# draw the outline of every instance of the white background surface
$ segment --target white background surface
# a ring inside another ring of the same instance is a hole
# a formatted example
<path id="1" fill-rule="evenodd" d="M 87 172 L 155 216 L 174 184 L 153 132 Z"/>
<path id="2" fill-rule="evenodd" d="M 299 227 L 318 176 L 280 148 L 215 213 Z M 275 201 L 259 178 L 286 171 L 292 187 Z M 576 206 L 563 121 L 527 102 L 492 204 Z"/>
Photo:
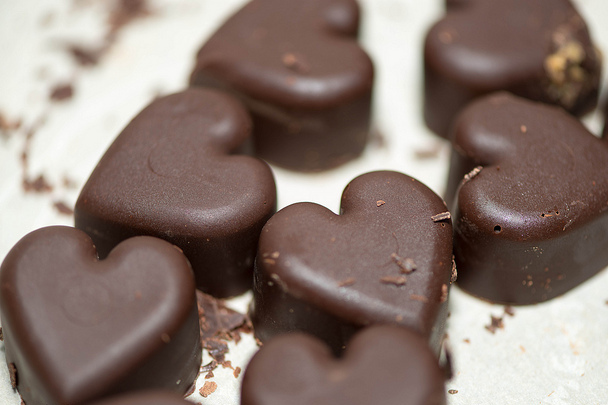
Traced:
<path id="1" fill-rule="evenodd" d="M 0 135 L 0 260 L 23 235 L 40 227 L 53 224 L 73 225 L 73 217 L 59 214 L 52 204 L 59 200 L 72 207 L 80 189 L 103 153 L 127 122 L 156 95 L 177 91 L 186 85 L 197 48 L 242 0 L 159 0 L 150 2 L 151 14 L 127 26 L 97 66 L 83 68 L 74 63 L 62 46 L 67 42 L 98 46 L 105 33 L 110 0 L 1 0 L 0 11 L 0 110 L 8 120 L 22 119 L 21 130 Z M 562 297 L 540 305 L 517 308 L 514 317 L 505 317 L 505 328 L 491 335 L 483 326 L 490 324 L 490 314 L 501 315 L 504 308 L 484 303 L 454 288 L 450 297 L 449 342 L 453 352 L 456 376 L 445 388 L 459 391 L 448 395 L 448 404 L 564 404 L 608 405 L 608 287 L 608 271 L 604 271 L 590 281 Z M 449 148 L 423 126 L 421 111 L 422 73 L 422 43 L 426 28 L 443 13 L 443 0 L 362 0 L 364 10 L 362 40 L 377 65 L 374 113 L 376 126 L 385 138 L 385 146 L 370 145 L 361 159 L 324 174 L 302 175 L 276 169 L 280 208 L 297 201 L 315 201 L 337 212 L 342 189 L 354 176 L 376 169 L 395 169 L 416 177 L 440 194 L 444 188 Z M 576 2 L 589 24 L 598 46 L 608 53 L 608 3 L 604 0 L 580 0 Z M 239 379 L 221 368 L 215 372 L 218 390 L 205 399 L 196 394 L 190 399 L 205 404 L 223 405 L 238 404 Z M 22 170 L 20 162 L 27 131 L 38 123 L 39 127 L 30 143 L 28 176 L 35 179 L 41 172 L 54 187 L 51 193 L 24 193 L 21 186 Z M 3 348 L 0 343 L 0 404 L 18 405 L 20 400 L 10 387 Z M 226 356 L 233 364 L 244 369 L 256 346 L 248 336 Z M 51 103 L 48 96 L 53 85 L 65 82 L 74 83 L 75 97 L 62 103 Z M 417 159 L 418 152 L 439 147 L 437 158 Z M 596 134 L 601 126 L 597 112 L 585 120 Z M 249 296 L 233 301 L 234 306 L 244 311 Z M 62 183 L 66 175 L 75 185 L 70 187 Z M 205 352 L 204 363 L 211 361 Z"/>

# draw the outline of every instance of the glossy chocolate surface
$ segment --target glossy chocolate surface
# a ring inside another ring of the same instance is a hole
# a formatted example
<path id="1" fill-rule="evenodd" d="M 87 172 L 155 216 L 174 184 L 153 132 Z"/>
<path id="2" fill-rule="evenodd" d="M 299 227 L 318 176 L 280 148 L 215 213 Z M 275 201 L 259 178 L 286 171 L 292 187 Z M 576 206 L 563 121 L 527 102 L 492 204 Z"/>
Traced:
<path id="1" fill-rule="evenodd" d="M 245 371 L 242 388 L 242 405 L 268 405 L 299 404 L 334 405 L 344 404 L 361 405 L 377 404 L 388 405 L 441 405 L 446 403 L 444 383 L 445 378 L 436 358 L 430 350 L 424 338 L 404 328 L 379 326 L 365 329 L 354 337 L 342 359 L 334 358 L 329 348 L 322 342 L 308 335 L 297 333 L 277 337 L 264 345 L 254 357 Z"/>
<path id="2" fill-rule="evenodd" d="M 359 24 L 359 7 L 355 0 L 255 0 L 247 4 L 227 21 L 198 52 L 195 68 L 191 76 L 191 85 L 220 88 L 239 97 L 251 112 L 254 120 L 254 140 L 257 155 L 273 163 L 292 170 L 310 171 L 328 169 L 339 165 L 360 155 L 365 146 L 369 133 L 373 70 L 372 62 L 356 41 Z"/>
<path id="3" fill-rule="evenodd" d="M 503 92 L 482 99 L 469 106 L 455 122 L 454 144 L 448 188 L 454 202 L 455 253 L 460 286 L 474 295 L 496 302 L 516 304 L 528 304 L 548 300 L 573 288 L 608 265 L 608 144 L 590 134 L 579 121 L 561 109 L 521 99 Z"/>
<path id="4" fill-rule="evenodd" d="M 127 391 L 147 389 L 164 389 L 184 394 L 197 376 L 201 361 L 201 350 L 195 292 L 195 282 L 188 262 L 178 249 L 164 241 L 149 237 L 132 238 L 118 245 L 105 260 L 99 261 L 92 240 L 83 231 L 66 227 L 47 227 L 28 234 L 9 252 L 0 269 L 0 305 L 7 364 L 13 375 L 16 387 L 27 405 L 83 404 Z"/>
<path id="5" fill-rule="evenodd" d="M 446 302 L 452 271 L 452 227 L 449 218 L 439 220 L 434 216 L 448 211 L 441 198 L 415 179 L 397 172 L 371 172 L 358 177 L 347 186 L 342 197 L 340 216 L 321 206 L 311 203 L 299 203 L 284 208 L 271 218 L 262 231 L 256 265 L 252 319 L 256 336 L 263 342 L 278 334 L 294 331 L 303 331 L 318 336 L 338 353 L 355 331 L 370 324 L 385 323 L 408 326 L 429 339 L 431 346 L 438 351 L 443 335 L 447 306 Z"/>
<path id="6" fill-rule="evenodd" d="M 424 113 L 427 125 L 440 136 L 448 137 L 449 127 L 459 110 L 476 97 L 500 90 L 505 90 L 525 98 L 561 106 L 575 115 L 581 115 L 589 111 L 596 105 L 601 72 L 601 56 L 592 44 L 585 22 L 569 0 L 447 0 L 447 14 L 429 30 L 425 43 L 425 90 Z"/>
<path id="7" fill-rule="evenodd" d="M 81 192 L 75 208 L 75 225 L 92 237 L 102 258 L 120 241 L 136 235 L 150 235 L 164 239 L 180 247 L 188 258 L 194 270 L 198 288 L 213 295 L 223 297 L 237 295 L 251 288 L 253 265 L 259 234 L 265 222 L 276 211 L 276 190 L 272 172 L 265 162 L 239 153 L 248 143 L 251 127 L 250 118 L 240 103 L 231 97 L 212 90 L 192 89 L 153 101 L 122 132 L 104 155 Z"/>
<path id="8" fill-rule="evenodd" d="M 144 391 L 121 396 L 119 396 L 110 398 L 90 405 L 192 405 L 192 403 L 185 400 L 180 396 L 162 391 Z"/>

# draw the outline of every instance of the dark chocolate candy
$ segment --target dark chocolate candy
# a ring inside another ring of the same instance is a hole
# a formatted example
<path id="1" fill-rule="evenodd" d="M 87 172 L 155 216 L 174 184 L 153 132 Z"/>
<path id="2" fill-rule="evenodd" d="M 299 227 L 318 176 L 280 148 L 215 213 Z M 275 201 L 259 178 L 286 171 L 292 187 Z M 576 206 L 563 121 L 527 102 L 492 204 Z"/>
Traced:
<path id="1" fill-rule="evenodd" d="M 256 337 L 265 341 L 277 334 L 299 330 L 316 335 L 338 352 L 355 331 L 367 325 L 379 323 L 406 325 L 428 338 L 433 349 L 438 351 L 443 336 L 447 307 L 446 302 L 452 267 L 452 228 L 445 204 L 435 193 L 413 178 L 397 172 L 373 172 L 357 177 L 344 190 L 341 206 L 342 214 L 338 216 L 320 205 L 309 203 L 299 203 L 284 208 L 271 218 L 262 231 L 256 264 L 252 316 Z"/>
<path id="2" fill-rule="evenodd" d="M 192 403 L 185 400 L 182 397 L 162 391 L 145 391 L 114 397 L 100 401 L 89 405 L 192 405 Z"/>
<path id="3" fill-rule="evenodd" d="M 276 211 L 276 191 L 272 172 L 266 163 L 258 159 L 237 154 L 249 139 L 251 124 L 248 114 L 237 100 L 213 90 L 192 89 L 158 99 L 146 108 L 127 126 L 102 158 L 83 189 L 75 207 L 75 224 L 92 237 L 102 258 L 120 241 L 136 235 L 150 235 L 164 239 L 180 247 L 191 262 L 199 288 L 213 295 L 223 297 L 237 295 L 251 288 L 253 265 L 259 234 L 265 222 Z"/>
<path id="4" fill-rule="evenodd" d="M 196 65 L 191 76 L 191 85 L 217 87 L 238 96 L 247 106 L 253 115 L 255 148 L 258 155 L 272 163 L 294 170 L 308 171 L 329 169 L 361 155 L 368 138 L 370 122 L 370 107 L 373 79 L 373 66 L 371 60 L 356 42 L 359 24 L 359 8 L 356 0 L 254 0 L 246 5 L 226 22 L 198 52 Z"/>
<path id="5" fill-rule="evenodd" d="M 83 404 L 130 390 L 165 389 L 184 394 L 196 378 L 201 362 L 201 350 L 195 292 L 195 282 L 188 262 L 178 249 L 164 241 L 149 237 L 132 238 L 118 245 L 105 260 L 99 261 L 92 241 L 83 231 L 67 227 L 48 227 L 30 233 L 15 245 L 0 267 L 0 305 L 7 365 L 12 369 L 16 387 L 27 405 Z"/>
<path id="6" fill-rule="evenodd" d="M 242 405 L 308 405 L 371 404 L 394 405 L 441 405 L 446 403 L 445 392 L 445 377 L 435 357 L 422 337 L 406 329 L 388 326 L 378 326 L 365 329 L 354 337 L 342 359 L 335 359 L 327 346 L 313 337 L 299 333 L 280 336 L 265 344 L 253 358 L 245 371 L 242 388 Z"/>
<path id="7" fill-rule="evenodd" d="M 591 41 L 586 24 L 569 0 L 447 0 L 448 14 L 432 27 L 426 37 L 424 54 L 425 64 L 425 89 L 424 112 L 426 122 L 430 129 L 444 137 L 448 137 L 449 127 L 458 111 L 476 97 L 500 90 L 509 91 L 521 97 L 561 106 L 573 114 L 581 115 L 589 111 L 596 105 L 601 72 L 601 58 Z"/>
<path id="8" fill-rule="evenodd" d="M 589 133 L 579 121 L 559 108 L 528 101 L 505 93 L 501 93 L 478 100 L 465 109 L 456 121 L 454 144 L 449 181 L 449 200 L 460 184 L 454 203 L 455 253 L 460 286 L 473 294 L 495 302 L 518 304 L 534 303 L 550 299 L 567 291 L 589 278 L 608 264 L 608 145 Z"/>

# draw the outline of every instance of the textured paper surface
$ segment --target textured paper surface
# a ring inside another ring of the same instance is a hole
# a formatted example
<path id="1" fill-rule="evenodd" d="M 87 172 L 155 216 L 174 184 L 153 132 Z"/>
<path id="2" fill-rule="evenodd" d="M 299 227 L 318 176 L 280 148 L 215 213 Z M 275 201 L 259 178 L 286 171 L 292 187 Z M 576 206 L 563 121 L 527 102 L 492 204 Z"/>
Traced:
<path id="1" fill-rule="evenodd" d="M 0 260 L 23 235 L 40 227 L 53 224 L 73 225 L 73 216 L 60 213 L 54 204 L 61 202 L 70 208 L 97 161 L 127 122 L 155 96 L 184 88 L 197 48 L 242 1 L 238 0 L 150 0 L 150 14 L 125 26 L 97 65 L 81 68 L 64 49 L 69 42 L 90 47 L 99 45 L 107 31 L 107 18 L 111 0 L 0 1 L 0 112 L 8 122 L 22 121 L 18 130 L 0 134 Z M 447 385 L 449 404 L 504 404 L 599 405 L 608 404 L 608 348 L 608 271 L 603 272 L 571 293 L 541 305 L 516 308 L 514 317 L 504 316 L 504 328 L 493 334 L 486 330 L 491 315 L 503 316 L 504 307 L 486 304 L 454 288 L 450 297 L 449 342 L 454 357 L 455 377 Z M 449 152 L 447 145 L 426 130 L 421 118 L 422 44 L 426 29 L 442 12 L 443 0 L 364 0 L 362 41 L 375 61 L 377 72 L 374 109 L 376 126 L 384 141 L 372 142 L 361 159 L 328 173 L 304 175 L 276 169 L 280 208 L 297 201 L 315 201 L 337 212 L 342 189 L 352 178 L 369 170 L 395 169 L 416 177 L 440 194 L 444 188 Z M 232 370 L 219 368 L 212 380 L 219 386 L 207 399 L 195 394 L 189 399 L 209 405 L 237 405 L 241 376 L 235 379 Z M 608 51 L 608 3 L 604 0 L 579 0 L 577 4 L 589 23 L 599 48 Z M 0 404 L 19 405 L 20 399 L 10 386 L 3 347 L 0 343 Z M 23 171 L 20 155 L 25 148 L 28 156 L 27 177 L 34 181 L 41 173 L 54 190 L 44 193 L 24 192 L 22 186 Z M 244 369 L 256 347 L 251 335 L 237 345 L 231 344 L 227 360 Z M 48 95 L 57 85 L 71 83 L 74 97 L 61 102 L 51 102 Z M 602 122 L 596 112 L 585 119 L 592 131 L 598 132 Z M 232 306 L 244 312 L 250 295 L 231 301 Z M 211 361 L 205 352 L 203 363 Z M 432 157 L 419 158 L 428 151 Z M 199 379 L 197 389 L 205 383 Z"/>

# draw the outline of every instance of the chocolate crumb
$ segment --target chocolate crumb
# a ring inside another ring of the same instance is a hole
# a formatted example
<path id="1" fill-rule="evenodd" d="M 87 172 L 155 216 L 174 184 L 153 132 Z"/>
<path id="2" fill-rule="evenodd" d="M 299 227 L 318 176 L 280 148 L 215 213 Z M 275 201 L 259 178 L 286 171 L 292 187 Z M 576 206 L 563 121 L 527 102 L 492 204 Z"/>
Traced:
<path id="1" fill-rule="evenodd" d="M 217 387 L 217 383 L 210 381 L 206 381 L 203 386 L 199 391 L 200 394 L 205 398 L 206 398 L 211 394 L 216 391 Z"/>
<path id="2" fill-rule="evenodd" d="M 387 203 L 383 200 L 378 200 L 376 203 L 377 207 L 379 207 Z"/>
<path id="3" fill-rule="evenodd" d="M 66 47 L 67 52 L 71 55 L 77 64 L 84 67 L 88 67 L 93 66 L 98 64 L 105 50 L 105 46 L 97 47 L 86 47 L 82 45 L 72 44 L 68 44 Z"/>
<path id="4" fill-rule="evenodd" d="M 58 84 L 54 86 L 51 90 L 49 97 L 51 101 L 65 101 L 72 98 L 74 93 L 73 86 L 68 83 L 66 84 Z"/>
<path id="5" fill-rule="evenodd" d="M 15 364 L 13 363 L 9 363 L 8 366 L 10 382 L 13 389 L 17 389 L 18 379 L 17 370 Z"/>
<path id="6" fill-rule="evenodd" d="M 414 260 L 410 258 L 403 258 L 396 254 L 398 253 L 393 253 L 391 254 L 391 258 L 400 268 L 400 272 L 404 274 L 409 274 L 413 272 L 417 269 L 417 266 Z"/>
<path id="7" fill-rule="evenodd" d="M 449 211 L 447 211 L 433 216 L 430 218 L 434 221 L 432 222 L 439 222 L 452 219 L 451 218 L 451 215 Z"/>
<path id="8" fill-rule="evenodd" d="M 458 390 L 452 389 L 448 390 L 448 393 L 451 394 L 457 394 L 458 392 Z"/>
<path id="9" fill-rule="evenodd" d="M 505 314 L 511 316 L 512 318 L 515 314 L 515 311 L 513 307 L 509 305 L 507 305 L 506 307 L 505 305 L 504 312 Z"/>
<path id="10" fill-rule="evenodd" d="M 384 284 L 391 284 L 397 286 L 402 286 L 406 284 L 407 280 L 408 279 L 404 276 L 392 276 L 388 275 L 390 276 L 385 276 L 380 278 L 380 282 Z"/>
<path id="11" fill-rule="evenodd" d="M 233 374 L 235 378 L 238 378 L 241 372 L 241 368 L 237 366 L 234 371 Z"/>
<path id="12" fill-rule="evenodd" d="M 74 210 L 65 203 L 61 201 L 55 201 L 53 205 L 56 210 L 61 214 L 71 216 L 74 212 Z"/>
<path id="13" fill-rule="evenodd" d="M 452 266 L 450 283 L 453 283 L 457 281 L 457 268 L 454 258 L 452 261 Z"/>
<path id="14" fill-rule="evenodd" d="M 485 325 L 485 329 L 489 331 L 493 334 L 495 334 L 496 330 L 499 329 L 504 329 L 504 324 L 503 319 L 502 317 L 498 317 L 491 315 L 491 321 L 490 325 Z"/>
<path id="15" fill-rule="evenodd" d="M 465 338 L 464 340 L 463 338 L 463 342 L 468 344 L 472 343 L 471 342 L 469 338 Z"/>
<path id="16" fill-rule="evenodd" d="M 356 283 L 356 279 L 351 277 L 348 278 L 338 283 L 338 287 L 346 287 L 354 285 Z"/>
<path id="17" fill-rule="evenodd" d="M 440 302 L 443 303 L 447 301 L 449 292 L 448 287 L 446 284 L 443 284 L 441 288 L 441 292 L 442 292 L 440 299 Z"/>
<path id="18" fill-rule="evenodd" d="M 410 294 L 410 299 L 413 300 L 418 301 L 423 303 L 427 303 L 429 299 L 424 296 L 413 294 L 411 296 Z"/>
<path id="19" fill-rule="evenodd" d="M 207 379 L 213 378 L 214 376 L 214 375 L 213 371 L 209 371 L 205 376 L 204 378 Z"/>
<path id="20" fill-rule="evenodd" d="M 44 176 L 41 174 L 33 180 L 26 177 L 22 178 L 22 187 L 25 192 L 30 192 L 43 193 L 50 192 L 54 189 L 48 182 Z"/>
<path id="21" fill-rule="evenodd" d="M 216 360 L 213 360 L 207 364 L 202 366 L 200 369 L 199 373 L 203 373 L 212 372 L 216 367 L 217 369 L 218 364 Z"/>

